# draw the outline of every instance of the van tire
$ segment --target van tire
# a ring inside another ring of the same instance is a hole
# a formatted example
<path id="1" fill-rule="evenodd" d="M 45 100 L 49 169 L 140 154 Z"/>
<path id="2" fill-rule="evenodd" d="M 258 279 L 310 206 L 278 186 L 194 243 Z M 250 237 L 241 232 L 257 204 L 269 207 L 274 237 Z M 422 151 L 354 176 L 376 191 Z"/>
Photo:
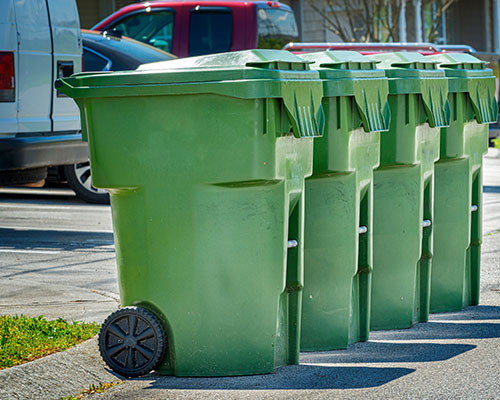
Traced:
<path id="1" fill-rule="evenodd" d="M 47 170 L 46 166 L 41 168 L 35 168 L 18 170 L 14 170 L 0 171 L 0 186 L 10 186 L 23 185 L 41 181 L 47 178 Z"/>

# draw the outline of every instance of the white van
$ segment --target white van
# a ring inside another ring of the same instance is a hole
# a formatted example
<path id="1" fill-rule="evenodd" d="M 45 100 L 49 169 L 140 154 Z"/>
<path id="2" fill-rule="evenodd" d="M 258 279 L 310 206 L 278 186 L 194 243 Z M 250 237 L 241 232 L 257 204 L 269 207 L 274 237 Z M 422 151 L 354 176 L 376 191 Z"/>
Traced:
<path id="1" fill-rule="evenodd" d="M 54 87 L 54 80 L 82 71 L 82 48 L 79 19 L 75 0 L 0 0 L 0 185 L 24 184 L 41 181 L 46 178 L 48 166 L 75 164 L 88 161 L 87 143 L 81 141 L 79 111 L 73 100 L 58 93 Z"/>

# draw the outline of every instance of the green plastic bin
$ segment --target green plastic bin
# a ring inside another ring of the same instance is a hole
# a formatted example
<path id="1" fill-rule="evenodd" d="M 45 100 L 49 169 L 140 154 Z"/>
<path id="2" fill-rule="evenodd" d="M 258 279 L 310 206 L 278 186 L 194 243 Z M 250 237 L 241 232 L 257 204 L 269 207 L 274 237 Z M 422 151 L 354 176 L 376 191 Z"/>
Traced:
<path id="1" fill-rule="evenodd" d="M 388 82 L 383 70 L 376 69 L 376 63 L 355 52 L 347 51 L 327 51 L 302 55 L 305 60 L 314 61 L 311 68 L 318 69 L 323 83 L 324 93 L 323 104 L 326 120 L 324 137 L 315 140 L 313 175 L 306 180 L 304 267 L 304 287 L 302 317 L 301 349 L 306 351 L 343 349 L 350 343 L 367 340 L 369 335 L 372 258 L 372 231 L 373 169 L 379 165 L 380 131 L 388 130 L 390 119 L 388 100 Z"/>
<path id="2" fill-rule="evenodd" d="M 427 321 L 429 312 L 430 280 L 432 252 L 434 172 L 434 162 L 439 159 L 440 128 L 449 124 L 448 83 L 443 70 L 439 70 L 436 63 L 417 53 L 399 52 L 371 56 L 376 60 L 380 60 L 389 80 L 389 102 L 391 110 L 391 126 L 389 132 L 381 134 L 380 165 L 374 173 L 373 267 L 371 321 L 372 330 L 406 328 L 420 321 Z"/>
<path id="3" fill-rule="evenodd" d="M 322 134 L 324 117 L 321 105 L 322 85 L 317 72 L 309 70 L 308 63 L 288 52 L 272 50 L 253 50 L 176 60 L 145 66 L 142 71 L 117 73 L 79 74 L 58 83 L 59 89 L 75 99 L 81 109 L 84 135 L 89 144 L 93 185 L 110 191 L 121 302 L 122 306 L 138 306 L 157 317 L 166 335 L 167 350 L 159 368 L 160 373 L 181 376 L 213 376 L 270 373 L 278 366 L 298 363 L 303 279 L 303 238 L 304 178 L 312 173 L 313 137 Z M 131 308 L 129 313 L 115 318 L 100 335 L 105 359 L 116 371 L 128 367 L 127 355 L 113 356 L 120 348 L 114 333 L 127 337 L 123 342 L 132 354 L 131 376 L 144 373 L 143 345 L 136 342 L 146 335 L 129 327 L 148 321 Z"/>
<path id="4" fill-rule="evenodd" d="M 485 67 L 486 63 L 468 54 L 444 54 L 426 57 L 440 63 L 440 67 L 449 79 L 449 91 L 448 98 L 451 110 L 450 127 L 441 129 L 440 161 L 435 164 L 434 247 L 431 280 L 431 297 L 430 308 L 431 312 L 441 312 L 459 310 L 468 305 L 477 305 L 479 301 L 480 258 L 482 234 L 482 157 L 488 147 L 488 124 L 497 121 L 498 105 L 494 96 L 496 84 L 492 70 Z"/>

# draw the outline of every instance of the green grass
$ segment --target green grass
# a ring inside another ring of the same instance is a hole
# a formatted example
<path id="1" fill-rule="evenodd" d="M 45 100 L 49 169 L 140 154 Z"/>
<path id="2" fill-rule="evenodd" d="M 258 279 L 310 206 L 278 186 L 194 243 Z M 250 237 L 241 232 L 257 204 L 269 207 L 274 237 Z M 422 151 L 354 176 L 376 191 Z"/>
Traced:
<path id="1" fill-rule="evenodd" d="M 60 399 L 61 400 L 77 400 L 84 399 L 95 393 L 102 393 L 104 392 L 108 389 L 112 387 L 123 383 L 123 381 L 114 381 L 116 382 L 106 383 L 102 383 L 98 385 L 90 385 L 89 389 L 83 390 L 79 395 L 75 396 L 67 396 Z"/>
<path id="2" fill-rule="evenodd" d="M 99 330 L 99 325 L 95 323 L 67 322 L 61 319 L 48 321 L 42 316 L 33 318 L 27 317 L 23 315 L 18 316 L 0 315 L 0 370 L 31 361 L 56 352 L 62 351 L 84 341 L 93 337 Z"/>

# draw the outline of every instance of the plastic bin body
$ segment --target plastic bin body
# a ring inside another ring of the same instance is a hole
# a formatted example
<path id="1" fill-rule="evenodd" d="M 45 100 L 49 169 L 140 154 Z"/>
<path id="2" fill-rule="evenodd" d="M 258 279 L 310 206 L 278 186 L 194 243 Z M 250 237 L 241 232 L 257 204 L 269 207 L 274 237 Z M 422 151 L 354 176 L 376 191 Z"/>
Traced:
<path id="1" fill-rule="evenodd" d="M 434 250 L 431 280 L 431 312 L 441 312 L 459 310 L 466 306 L 478 304 L 480 287 L 480 259 L 482 236 L 482 158 L 488 147 L 488 123 L 497 122 L 498 106 L 494 97 L 495 91 L 495 79 L 492 70 L 485 68 L 485 63 L 467 54 L 448 54 L 427 57 L 439 63 L 449 79 L 449 92 L 448 97 L 451 111 L 450 126 L 441 130 L 441 144 L 440 159 L 435 166 L 435 189 Z"/>
<path id="2" fill-rule="evenodd" d="M 389 102 L 391 110 L 391 126 L 389 131 L 381 136 L 381 163 L 374 173 L 373 270 L 371 316 L 371 328 L 375 330 L 406 328 L 420 321 L 427 321 L 429 312 L 430 281 L 432 250 L 434 173 L 434 163 L 439 157 L 440 132 L 439 128 L 448 124 L 449 110 L 447 99 L 448 84 L 443 71 L 437 69 L 436 64 L 417 53 L 393 53 L 372 56 L 382 62 L 381 67 L 385 68 L 389 81 Z"/>
<path id="3" fill-rule="evenodd" d="M 135 72 L 77 76 L 67 80 L 66 92 L 78 100 L 89 144 L 93 184 L 110 190 L 121 301 L 122 306 L 137 305 L 149 309 L 162 319 L 167 333 L 168 351 L 159 373 L 181 376 L 212 376 L 269 373 L 277 367 L 298 362 L 303 278 L 303 252 L 304 178 L 312 173 L 313 137 L 322 133 L 321 84 L 317 72 L 309 71 L 304 61 L 285 51 L 246 51 L 169 62 L 144 67 L 152 70 Z M 296 239 L 300 245 L 287 250 L 288 239 Z"/>
<path id="4" fill-rule="evenodd" d="M 387 100 L 388 86 L 384 71 L 376 69 L 375 63 L 355 52 L 327 52 L 305 54 L 301 57 L 314 63 L 311 68 L 318 69 L 324 85 L 323 107 L 325 111 L 325 132 L 323 137 L 315 140 L 313 175 L 306 180 L 306 207 L 304 257 L 304 287 L 302 319 L 301 349 L 305 351 L 343 349 L 350 343 L 367 340 L 369 333 L 370 295 L 372 260 L 372 183 L 373 169 L 379 165 L 379 132 L 388 129 L 390 116 Z"/>

